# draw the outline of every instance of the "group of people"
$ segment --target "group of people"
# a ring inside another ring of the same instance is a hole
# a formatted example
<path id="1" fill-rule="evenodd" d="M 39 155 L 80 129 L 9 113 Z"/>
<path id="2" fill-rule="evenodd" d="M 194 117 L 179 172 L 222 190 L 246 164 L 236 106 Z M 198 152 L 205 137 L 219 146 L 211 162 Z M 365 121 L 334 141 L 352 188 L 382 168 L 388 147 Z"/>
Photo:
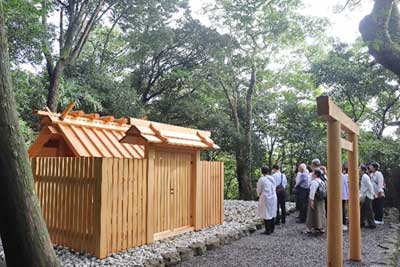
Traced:
<path id="1" fill-rule="evenodd" d="M 361 211 L 361 227 L 376 228 L 376 224 L 383 224 L 384 203 L 385 195 L 385 183 L 383 174 L 379 170 L 379 164 L 375 162 L 368 165 L 361 165 L 360 169 L 361 177 L 360 193 Z"/>
<path id="2" fill-rule="evenodd" d="M 326 225 L 327 197 L 327 189 L 328 185 L 327 168 L 321 165 L 320 159 L 314 159 L 310 167 L 303 163 L 298 166 L 298 171 L 295 180 L 295 192 L 297 196 L 296 207 L 300 211 L 296 223 L 305 223 L 306 227 L 305 233 L 322 234 Z M 257 194 L 259 198 L 258 207 L 258 215 L 265 221 L 265 230 L 264 234 L 268 235 L 274 232 L 275 225 L 285 224 L 286 220 L 286 196 L 287 178 L 280 170 L 280 166 L 274 164 L 271 175 L 269 168 L 265 166 L 261 168 L 262 175 L 257 184 Z M 361 220 L 361 227 L 376 228 L 376 224 L 383 224 L 383 214 L 385 191 L 385 184 L 383 175 L 379 170 L 379 163 L 372 163 L 367 165 L 360 165 L 360 172 L 361 177 L 360 190 Z M 347 167 L 343 165 L 342 172 L 342 213 L 343 230 L 347 230 L 347 203 L 349 198 L 348 171 Z"/>

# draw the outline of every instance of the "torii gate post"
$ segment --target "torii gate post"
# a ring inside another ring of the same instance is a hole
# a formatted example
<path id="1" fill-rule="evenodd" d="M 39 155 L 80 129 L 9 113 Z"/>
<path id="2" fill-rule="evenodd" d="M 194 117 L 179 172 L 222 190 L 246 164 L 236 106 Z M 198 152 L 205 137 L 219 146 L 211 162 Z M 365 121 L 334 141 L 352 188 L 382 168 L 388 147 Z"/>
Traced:
<path id="1" fill-rule="evenodd" d="M 360 221 L 359 186 L 358 146 L 359 126 L 354 122 L 337 106 L 326 96 L 321 96 L 317 98 L 317 105 L 318 115 L 324 118 L 327 122 L 327 128 L 328 188 L 328 205 L 327 228 L 327 267 L 343 267 L 343 245 L 342 222 L 342 186 L 341 171 L 342 167 L 341 156 L 341 149 L 348 150 L 349 172 L 349 250 L 350 260 L 357 261 L 361 261 L 361 236 Z M 347 139 L 340 138 L 343 130 L 347 134 Z"/>

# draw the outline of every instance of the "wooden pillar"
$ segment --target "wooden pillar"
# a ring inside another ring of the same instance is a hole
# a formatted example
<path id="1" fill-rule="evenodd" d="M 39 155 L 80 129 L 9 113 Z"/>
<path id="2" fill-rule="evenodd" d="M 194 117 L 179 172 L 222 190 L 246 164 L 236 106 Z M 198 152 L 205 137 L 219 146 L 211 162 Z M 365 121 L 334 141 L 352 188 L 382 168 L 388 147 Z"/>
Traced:
<path id="1" fill-rule="evenodd" d="M 147 244 L 153 242 L 154 238 L 154 228 L 153 230 L 154 224 L 154 191 L 155 169 L 155 147 L 150 145 L 146 147 L 146 153 L 148 161 L 148 167 L 147 172 L 148 170 L 147 185 L 147 236 L 146 241 L 147 239 Z"/>
<path id="2" fill-rule="evenodd" d="M 202 173 L 201 166 L 200 151 L 198 150 L 193 153 L 192 159 L 192 223 L 195 230 L 199 230 L 203 227 L 202 212 Z"/>
<path id="3" fill-rule="evenodd" d="M 341 159 L 341 123 L 335 120 L 328 120 L 327 124 L 328 136 L 328 206 L 327 229 L 327 267 L 343 267 L 343 248 L 342 225 L 342 198 Z"/>
<path id="4" fill-rule="evenodd" d="M 101 259 L 106 257 L 108 253 L 107 243 L 108 239 L 107 230 L 107 226 L 109 222 L 107 220 L 107 191 L 109 187 L 108 182 L 107 171 L 109 159 L 99 158 L 93 158 L 89 160 L 91 164 L 94 164 L 95 185 L 94 198 L 94 223 L 93 221 L 94 229 L 94 252 L 95 256 Z"/>
<path id="5" fill-rule="evenodd" d="M 359 184 L 358 147 L 358 136 L 353 133 L 348 133 L 348 140 L 353 143 L 353 151 L 348 151 L 349 171 L 349 244 L 349 250 L 350 260 L 359 261 L 361 260 L 361 238 L 360 219 Z"/>
<path id="6" fill-rule="evenodd" d="M 224 222 L 224 162 L 220 162 L 220 177 L 221 181 L 220 182 L 221 192 L 221 196 L 220 217 L 220 224 L 223 224 Z"/>

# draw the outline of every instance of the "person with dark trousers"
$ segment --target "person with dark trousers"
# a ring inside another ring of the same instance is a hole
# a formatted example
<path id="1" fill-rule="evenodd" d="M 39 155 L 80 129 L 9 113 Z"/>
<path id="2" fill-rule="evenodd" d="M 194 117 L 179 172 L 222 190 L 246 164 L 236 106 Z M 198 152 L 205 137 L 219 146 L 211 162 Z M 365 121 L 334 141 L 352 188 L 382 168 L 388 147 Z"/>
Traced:
<path id="1" fill-rule="evenodd" d="M 265 226 L 265 230 L 264 234 L 269 235 L 274 232 L 275 222 L 275 218 L 277 211 L 277 201 L 276 188 L 275 181 L 273 177 L 269 175 L 269 168 L 265 166 L 261 168 L 262 177 L 259 180 L 257 184 L 257 194 L 259 198 L 258 203 L 258 207 L 257 212 L 258 216 L 264 220 Z"/>
<path id="2" fill-rule="evenodd" d="M 373 201 L 373 208 L 375 216 L 375 224 L 383 224 L 384 201 L 385 197 L 385 191 L 384 193 L 385 184 L 383 175 L 379 170 L 379 164 L 375 162 L 371 163 L 368 167 L 370 174 L 371 179 L 376 197 Z"/>
<path id="3" fill-rule="evenodd" d="M 343 165 L 342 170 L 342 216 L 343 230 L 346 231 L 348 230 L 347 223 L 346 214 L 346 209 L 349 198 L 349 194 L 348 177 L 348 169 L 347 165 Z"/>
<path id="4" fill-rule="evenodd" d="M 361 164 L 360 169 L 361 176 L 360 197 L 361 207 L 360 218 L 361 216 L 360 221 L 361 227 L 365 227 L 373 229 L 377 227 L 376 226 L 374 220 L 374 216 L 372 207 L 372 203 L 375 196 L 373 185 L 371 181 L 371 178 L 367 175 L 368 171 L 367 166 Z M 364 224 L 366 220 L 367 224 Z"/>
<path id="5" fill-rule="evenodd" d="M 299 219 L 295 222 L 300 223 L 304 223 L 306 222 L 309 197 L 310 178 L 309 175 L 310 175 L 306 170 L 306 166 L 304 163 L 299 165 L 299 171 L 300 173 L 299 178 L 295 186 L 296 191 L 298 192 L 299 204 Z"/>
<path id="6" fill-rule="evenodd" d="M 278 165 L 274 165 L 272 169 L 273 175 L 272 175 L 275 181 L 276 186 L 276 190 L 278 202 L 277 209 L 276 221 L 275 224 L 279 226 L 280 223 L 285 224 L 286 220 L 286 194 L 287 180 L 286 175 L 281 172 L 280 170 L 280 166 Z"/>

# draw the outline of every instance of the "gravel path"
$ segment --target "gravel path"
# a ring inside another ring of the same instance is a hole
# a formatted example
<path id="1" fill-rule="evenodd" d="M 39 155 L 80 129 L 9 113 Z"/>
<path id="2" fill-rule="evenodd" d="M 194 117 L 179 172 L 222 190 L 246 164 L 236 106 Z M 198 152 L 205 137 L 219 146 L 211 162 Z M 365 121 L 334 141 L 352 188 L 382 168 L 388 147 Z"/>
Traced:
<path id="1" fill-rule="evenodd" d="M 316 237 L 305 235 L 300 232 L 304 229 L 304 225 L 295 223 L 295 216 L 291 214 L 286 224 L 277 227 L 274 234 L 270 236 L 260 235 L 261 231 L 219 249 L 211 251 L 204 256 L 199 257 L 195 257 L 188 261 L 180 264 L 179 267 L 218 267 L 249 266 L 294 267 L 303 267 L 307 266 L 318 267 L 325 267 L 326 251 L 326 236 Z M 379 256 L 378 244 L 383 243 L 384 233 L 389 229 L 388 225 L 378 226 L 377 230 L 363 229 L 362 234 L 362 253 L 363 263 L 354 263 L 346 262 L 344 266 L 370 266 L 373 260 Z M 347 254 L 348 246 L 348 233 L 344 232 L 344 259 L 348 258 Z"/>
<path id="2" fill-rule="evenodd" d="M 190 251 L 195 251 L 192 245 L 202 243 L 205 250 L 208 240 L 217 240 L 218 245 L 226 237 L 235 232 L 234 236 L 244 233 L 243 228 L 247 233 L 243 238 L 228 245 L 208 251 L 204 256 L 190 257 L 178 265 L 178 267 L 225 267 L 245 266 L 314 267 L 325 267 L 326 251 L 326 236 L 316 237 L 306 235 L 301 233 L 305 226 L 295 223 L 295 218 L 293 214 L 288 217 L 286 225 L 278 226 L 274 234 L 270 236 L 261 235 L 261 230 L 246 237 L 250 228 L 255 231 L 256 208 L 258 203 L 251 201 L 235 201 L 225 200 L 225 220 L 223 225 L 214 226 L 195 232 L 191 232 L 138 247 L 133 248 L 113 254 L 104 259 L 100 260 L 90 255 L 74 252 L 66 248 L 55 247 L 56 253 L 63 267 L 93 267 L 97 266 L 108 267 L 115 267 L 172 266 L 171 261 L 176 254 L 178 263 L 182 256 L 180 248 L 185 248 Z M 382 262 L 381 256 L 386 253 L 386 258 L 395 254 L 390 252 L 387 236 L 396 239 L 397 234 L 400 237 L 400 225 L 392 226 L 388 223 L 373 230 L 363 229 L 362 236 L 363 254 L 363 263 L 354 263 L 346 262 L 345 267 L 375 267 L 383 265 L 371 265 L 373 261 L 378 259 L 377 264 Z M 348 258 L 347 254 L 348 248 L 348 234 L 344 233 L 344 259 Z M 4 253 L 0 241 L 0 264 L 4 257 Z M 287 210 L 294 210 L 294 203 L 287 203 Z M 396 244 L 400 247 L 400 238 Z M 393 217 L 398 218 L 398 211 Z M 400 267 L 395 265 L 384 265 Z"/>

